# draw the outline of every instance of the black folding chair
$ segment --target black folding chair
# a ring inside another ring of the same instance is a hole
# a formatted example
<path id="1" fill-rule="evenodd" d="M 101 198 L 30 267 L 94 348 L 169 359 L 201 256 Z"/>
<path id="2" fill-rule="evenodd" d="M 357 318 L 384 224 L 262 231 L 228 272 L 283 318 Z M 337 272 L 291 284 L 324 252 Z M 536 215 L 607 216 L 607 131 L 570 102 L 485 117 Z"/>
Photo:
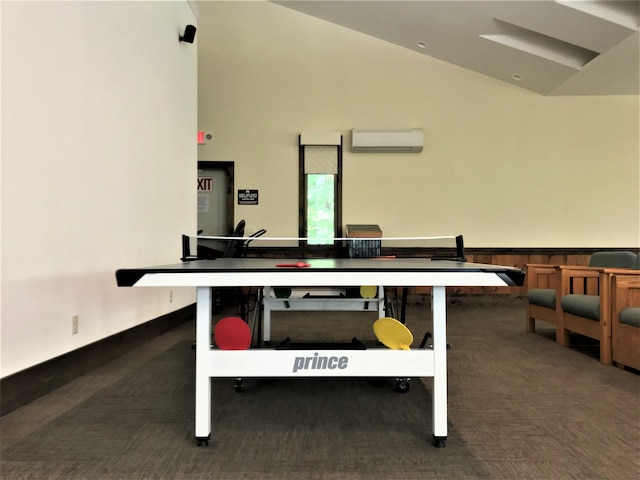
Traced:
<path id="1" fill-rule="evenodd" d="M 236 257 L 240 257 L 242 254 L 244 240 L 240 239 L 231 239 L 224 252 L 222 256 L 223 258 Z M 245 233 L 245 220 L 241 220 L 237 225 L 232 233 L 231 237 L 244 237 Z"/>

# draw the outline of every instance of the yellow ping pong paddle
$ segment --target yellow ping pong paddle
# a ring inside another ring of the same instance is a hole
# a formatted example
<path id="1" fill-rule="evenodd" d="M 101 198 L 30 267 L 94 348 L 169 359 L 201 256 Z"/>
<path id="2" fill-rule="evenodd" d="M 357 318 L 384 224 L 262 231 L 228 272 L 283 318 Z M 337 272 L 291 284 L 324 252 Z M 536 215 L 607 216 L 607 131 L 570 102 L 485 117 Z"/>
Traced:
<path id="1" fill-rule="evenodd" d="M 410 350 L 410 346 L 413 341 L 413 336 L 411 332 L 406 326 L 396 319 L 388 317 L 383 317 L 374 322 L 373 329 L 375 334 L 379 341 L 389 348 L 394 349 Z"/>
<path id="2" fill-rule="evenodd" d="M 360 289 L 360 296 L 364 299 L 370 299 L 375 297 L 377 293 L 377 287 L 375 286 L 361 286 Z M 364 303 L 364 310 L 368 309 L 369 303 L 368 301 Z"/>
<path id="3" fill-rule="evenodd" d="M 368 299 L 373 298 L 376 296 L 377 292 L 377 286 L 361 286 L 360 289 L 360 296 L 363 298 Z"/>

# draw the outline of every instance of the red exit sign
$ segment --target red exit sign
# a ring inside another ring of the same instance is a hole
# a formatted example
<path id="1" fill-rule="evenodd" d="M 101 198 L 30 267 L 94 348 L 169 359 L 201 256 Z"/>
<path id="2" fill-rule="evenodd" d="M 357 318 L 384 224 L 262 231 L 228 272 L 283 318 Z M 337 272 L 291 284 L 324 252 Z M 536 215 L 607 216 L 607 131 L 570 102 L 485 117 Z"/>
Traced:
<path id="1" fill-rule="evenodd" d="M 208 192 L 212 191 L 212 182 L 213 178 L 211 177 L 201 177 L 197 179 L 198 181 L 197 191 L 203 191 Z"/>

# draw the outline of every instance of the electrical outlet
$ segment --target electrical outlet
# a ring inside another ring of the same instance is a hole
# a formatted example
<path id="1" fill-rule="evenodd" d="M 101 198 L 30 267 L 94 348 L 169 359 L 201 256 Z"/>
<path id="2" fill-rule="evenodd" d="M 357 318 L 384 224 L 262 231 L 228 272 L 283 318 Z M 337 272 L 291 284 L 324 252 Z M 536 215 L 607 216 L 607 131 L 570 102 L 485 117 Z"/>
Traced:
<path id="1" fill-rule="evenodd" d="M 172 303 L 173 301 L 173 293 L 172 289 L 169 293 L 169 303 Z"/>
<path id="2" fill-rule="evenodd" d="M 79 328 L 79 319 L 78 315 L 73 315 L 72 318 L 72 334 L 78 334 Z"/>

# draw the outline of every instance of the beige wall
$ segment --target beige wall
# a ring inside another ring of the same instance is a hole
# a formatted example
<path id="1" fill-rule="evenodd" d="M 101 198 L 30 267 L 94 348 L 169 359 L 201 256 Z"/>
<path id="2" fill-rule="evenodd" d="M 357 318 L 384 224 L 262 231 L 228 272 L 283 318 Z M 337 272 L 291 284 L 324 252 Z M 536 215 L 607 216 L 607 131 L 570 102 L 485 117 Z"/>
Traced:
<path id="1" fill-rule="evenodd" d="M 545 97 L 266 2 L 252 2 L 200 2 L 199 57 L 199 129 L 212 133 L 215 139 L 198 150 L 199 160 L 234 160 L 236 167 L 235 187 L 260 190 L 260 206 L 235 206 L 235 219 L 245 218 L 250 229 L 267 228 L 269 236 L 298 236 L 298 133 L 308 131 L 340 131 L 344 141 L 344 223 L 378 223 L 386 236 L 411 236 L 463 234 L 468 247 L 638 247 L 640 243 L 639 97 Z M 423 127 L 426 146 L 421 154 L 352 154 L 349 149 L 351 128 L 397 128 Z"/>
<path id="2" fill-rule="evenodd" d="M 178 43 L 178 32 L 197 18 L 186 2 L 1 2 L 2 33 L 2 178 L 1 377 L 5 376 L 93 342 L 194 302 L 194 289 L 174 289 L 172 303 L 168 289 L 117 288 L 115 278 L 117 268 L 179 262 L 181 233 L 195 232 L 197 46 Z M 79 316 L 79 332 L 72 335 L 72 316 Z"/>
<path id="3" fill-rule="evenodd" d="M 2 34 L 1 292 L 0 373 L 3 377 L 192 303 L 193 289 L 174 289 L 171 303 L 168 289 L 116 288 L 114 273 L 117 268 L 176 262 L 180 254 L 180 234 L 196 231 L 195 159 L 236 161 L 236 188 L 259 188 L 261 205 L 236 207 L 236 218 L 246 218 L 249 228 L 267 228 L 271 236 L 297 235 L 297 135 L 303 131 L 341 131 L 344 135 L 344 223 L 379 223 L 387 235 L 432 235 L 464 233 L 466 245 L 477 247 L 596 247 L 639 246 L 638 97 L 543 97 L 264 2 L 202 2 L 195 45 L 178 44 L 177 34 L 197 19 L 187 2 L 4 2 L 0 3 Z M 424 127 L 427 141 L 423 153 L 410 155 L 352 154 L 348 150 L 350 128 L 395 128 Z M 196 151 L 194 132 L 198 129 L 212 132 L 215 140 Z M 71 318 L 79 315 L 80 333 L 71 335 Z"/>

